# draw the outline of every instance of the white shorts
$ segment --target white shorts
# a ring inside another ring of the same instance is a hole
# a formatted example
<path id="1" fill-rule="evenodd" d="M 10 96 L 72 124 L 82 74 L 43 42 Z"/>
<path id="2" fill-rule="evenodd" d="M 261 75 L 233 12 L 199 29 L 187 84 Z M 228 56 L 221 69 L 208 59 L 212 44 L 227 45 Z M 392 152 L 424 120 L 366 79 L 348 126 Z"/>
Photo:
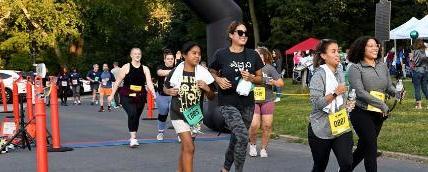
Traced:
<path id="1" fill-rule="evenodd" d="M 191 130 L 189 125 L 183 120 L 171 120 L 173 126 L 177 134 L 186 132 L 190 132 Z"/>

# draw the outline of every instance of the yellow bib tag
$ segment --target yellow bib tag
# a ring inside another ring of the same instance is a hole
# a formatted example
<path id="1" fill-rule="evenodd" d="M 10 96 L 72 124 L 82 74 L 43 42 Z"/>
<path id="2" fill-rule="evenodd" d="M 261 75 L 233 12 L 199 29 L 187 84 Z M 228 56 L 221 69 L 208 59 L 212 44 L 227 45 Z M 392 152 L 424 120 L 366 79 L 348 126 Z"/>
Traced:
<path id="1" fill-rule="evenodd" d="M 255 87 L 254 90 L 254 96 L 256 101 L 264 101 L 266 98 L 266 94 L 265 87 Z"/>
<path id="2" fill-rule="evenodd" d="M 345 108 L 335 113 L 332 113 L 328 115 L 331 131 L 333 136 L 337 136 L 342 134 L 348 131 L 350 131 L 351 127 L 350 126 L 349 120 L 346 109 Z"/>
<path id="3" fill-rule="evenodd" d="M 130 89 L 133 91 L 141 92 L 140 91 L 142 90 L 142 86 L 130 85 Z"/>
<path id="4" fill-rule="evenodd" d="M 370 91 L 370 95 L 371 95 L 382 101 L 386 100 L 385 99 L 385 94 L 381 92 L 375 91 Z M 368 105 L 367 109 L 368 111 L 372 111 L 382 113 L 381 109 L 375 107 L 371 105 Z"/>

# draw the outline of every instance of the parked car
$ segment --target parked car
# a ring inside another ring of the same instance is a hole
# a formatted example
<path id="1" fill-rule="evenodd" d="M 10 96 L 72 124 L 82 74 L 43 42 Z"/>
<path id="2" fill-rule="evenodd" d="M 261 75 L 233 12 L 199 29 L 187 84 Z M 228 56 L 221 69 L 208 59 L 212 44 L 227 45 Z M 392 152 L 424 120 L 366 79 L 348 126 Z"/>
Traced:
<path id="1" fill-rule="evenodd" d="M 12 103 L 12 95 L 13 85 L 13 81 L 18 80 L 20 77 L 21 73 L 20 71 L 10 70 L 0 70 L 0 78 L 1 78 L 3 82 L 5 87 L 6 99 L 8 103 Z M 18 88 L 18 93 L 26 93 L 26 79 L 21 79 L 17 82 Z M 0 93 L 0 102 L 2 102 L 3 101 Z"/>
<path id="2" fill-rule="evenodd" d="M 90 81 L 85 79 L 81 79 L 80 92 L 81 94 L 90 93 L 92 91 L 90 85 Z M 67 92 L 67 96 L 70 97 L 72 97 L 73 93 L 72 95 L 72 86 L 70 86 L 70 88 Z"/>

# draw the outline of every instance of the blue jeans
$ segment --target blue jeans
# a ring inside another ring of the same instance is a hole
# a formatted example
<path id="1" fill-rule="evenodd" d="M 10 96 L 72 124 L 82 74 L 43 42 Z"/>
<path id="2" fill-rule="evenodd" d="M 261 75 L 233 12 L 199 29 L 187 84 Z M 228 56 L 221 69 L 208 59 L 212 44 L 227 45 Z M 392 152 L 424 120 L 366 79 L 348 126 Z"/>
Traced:
<path id="1" fill-rule="evenodd" d="M 275 93 L 276 98 L 281 98 L 282 92 L 282 87 L 278 87 L 274 86 L 273 89 L 274 92 L 275 90 L 276 94 Z"/>
<path id="2" fill-rule="evenodd" d="M 413 73 L 413 77 L 412 81 L 414 86 L 415 92 L 415 97 L 416 101 L 420 101 L 421 99 L 421 95 L 420 93 L 422 88 L 423 95 L 424 94 L 426 99 L 428 99 L 428 72 L 423 72 L 425 73 L 414 71 Z"/>

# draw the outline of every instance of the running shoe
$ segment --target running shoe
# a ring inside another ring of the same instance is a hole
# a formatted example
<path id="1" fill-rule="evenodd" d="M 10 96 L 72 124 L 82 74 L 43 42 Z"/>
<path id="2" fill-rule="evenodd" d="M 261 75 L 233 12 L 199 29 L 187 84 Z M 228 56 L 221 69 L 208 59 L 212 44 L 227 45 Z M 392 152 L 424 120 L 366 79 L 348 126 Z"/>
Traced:
<path id="1" fill-rule="evenodd" d="M 260 152 L 260 157 L 264 158 L 268 157 L 268 153 L 267 153 L 266 149 L 261 149 Z"/>
<path id="2" fill-rule="evenodd" d="M 108 112 L 111 112 L 111 106 L 108 106 Z"/>
<path id="3" fill-rule="evenodd" d="M 275 103 L 280 101 L 281 99 L 280 98 L 276 98 L 274 101 Z"/>
<path id="4" fill-rule="evenodd" d="M 157 136 L 157 140 L 159 141 L 163 141 L 164 139 L 164 133 L 160 132 L 159 132 Z"/>
<path id="5" fill-rule="evenodd" d="M 128 145 L 132 148 L 135 148 L 139 146 L 138 140 L 136 139 L 130 139 L 130 144 Z"/>
<path id="6" fill-rule="evenodd" d="M 256 157 L 257 155 L 257 149 L 255 144 L 253 145 L 254 144 L 250 144 L 249 155 L 252 157 Z"/>
<path id="7" fill-rule="evenodd" d="M 104 108 L 102 107 L 104 106 L 100 106 L 100 108 L 98 112 L 105 112 Z"/>

